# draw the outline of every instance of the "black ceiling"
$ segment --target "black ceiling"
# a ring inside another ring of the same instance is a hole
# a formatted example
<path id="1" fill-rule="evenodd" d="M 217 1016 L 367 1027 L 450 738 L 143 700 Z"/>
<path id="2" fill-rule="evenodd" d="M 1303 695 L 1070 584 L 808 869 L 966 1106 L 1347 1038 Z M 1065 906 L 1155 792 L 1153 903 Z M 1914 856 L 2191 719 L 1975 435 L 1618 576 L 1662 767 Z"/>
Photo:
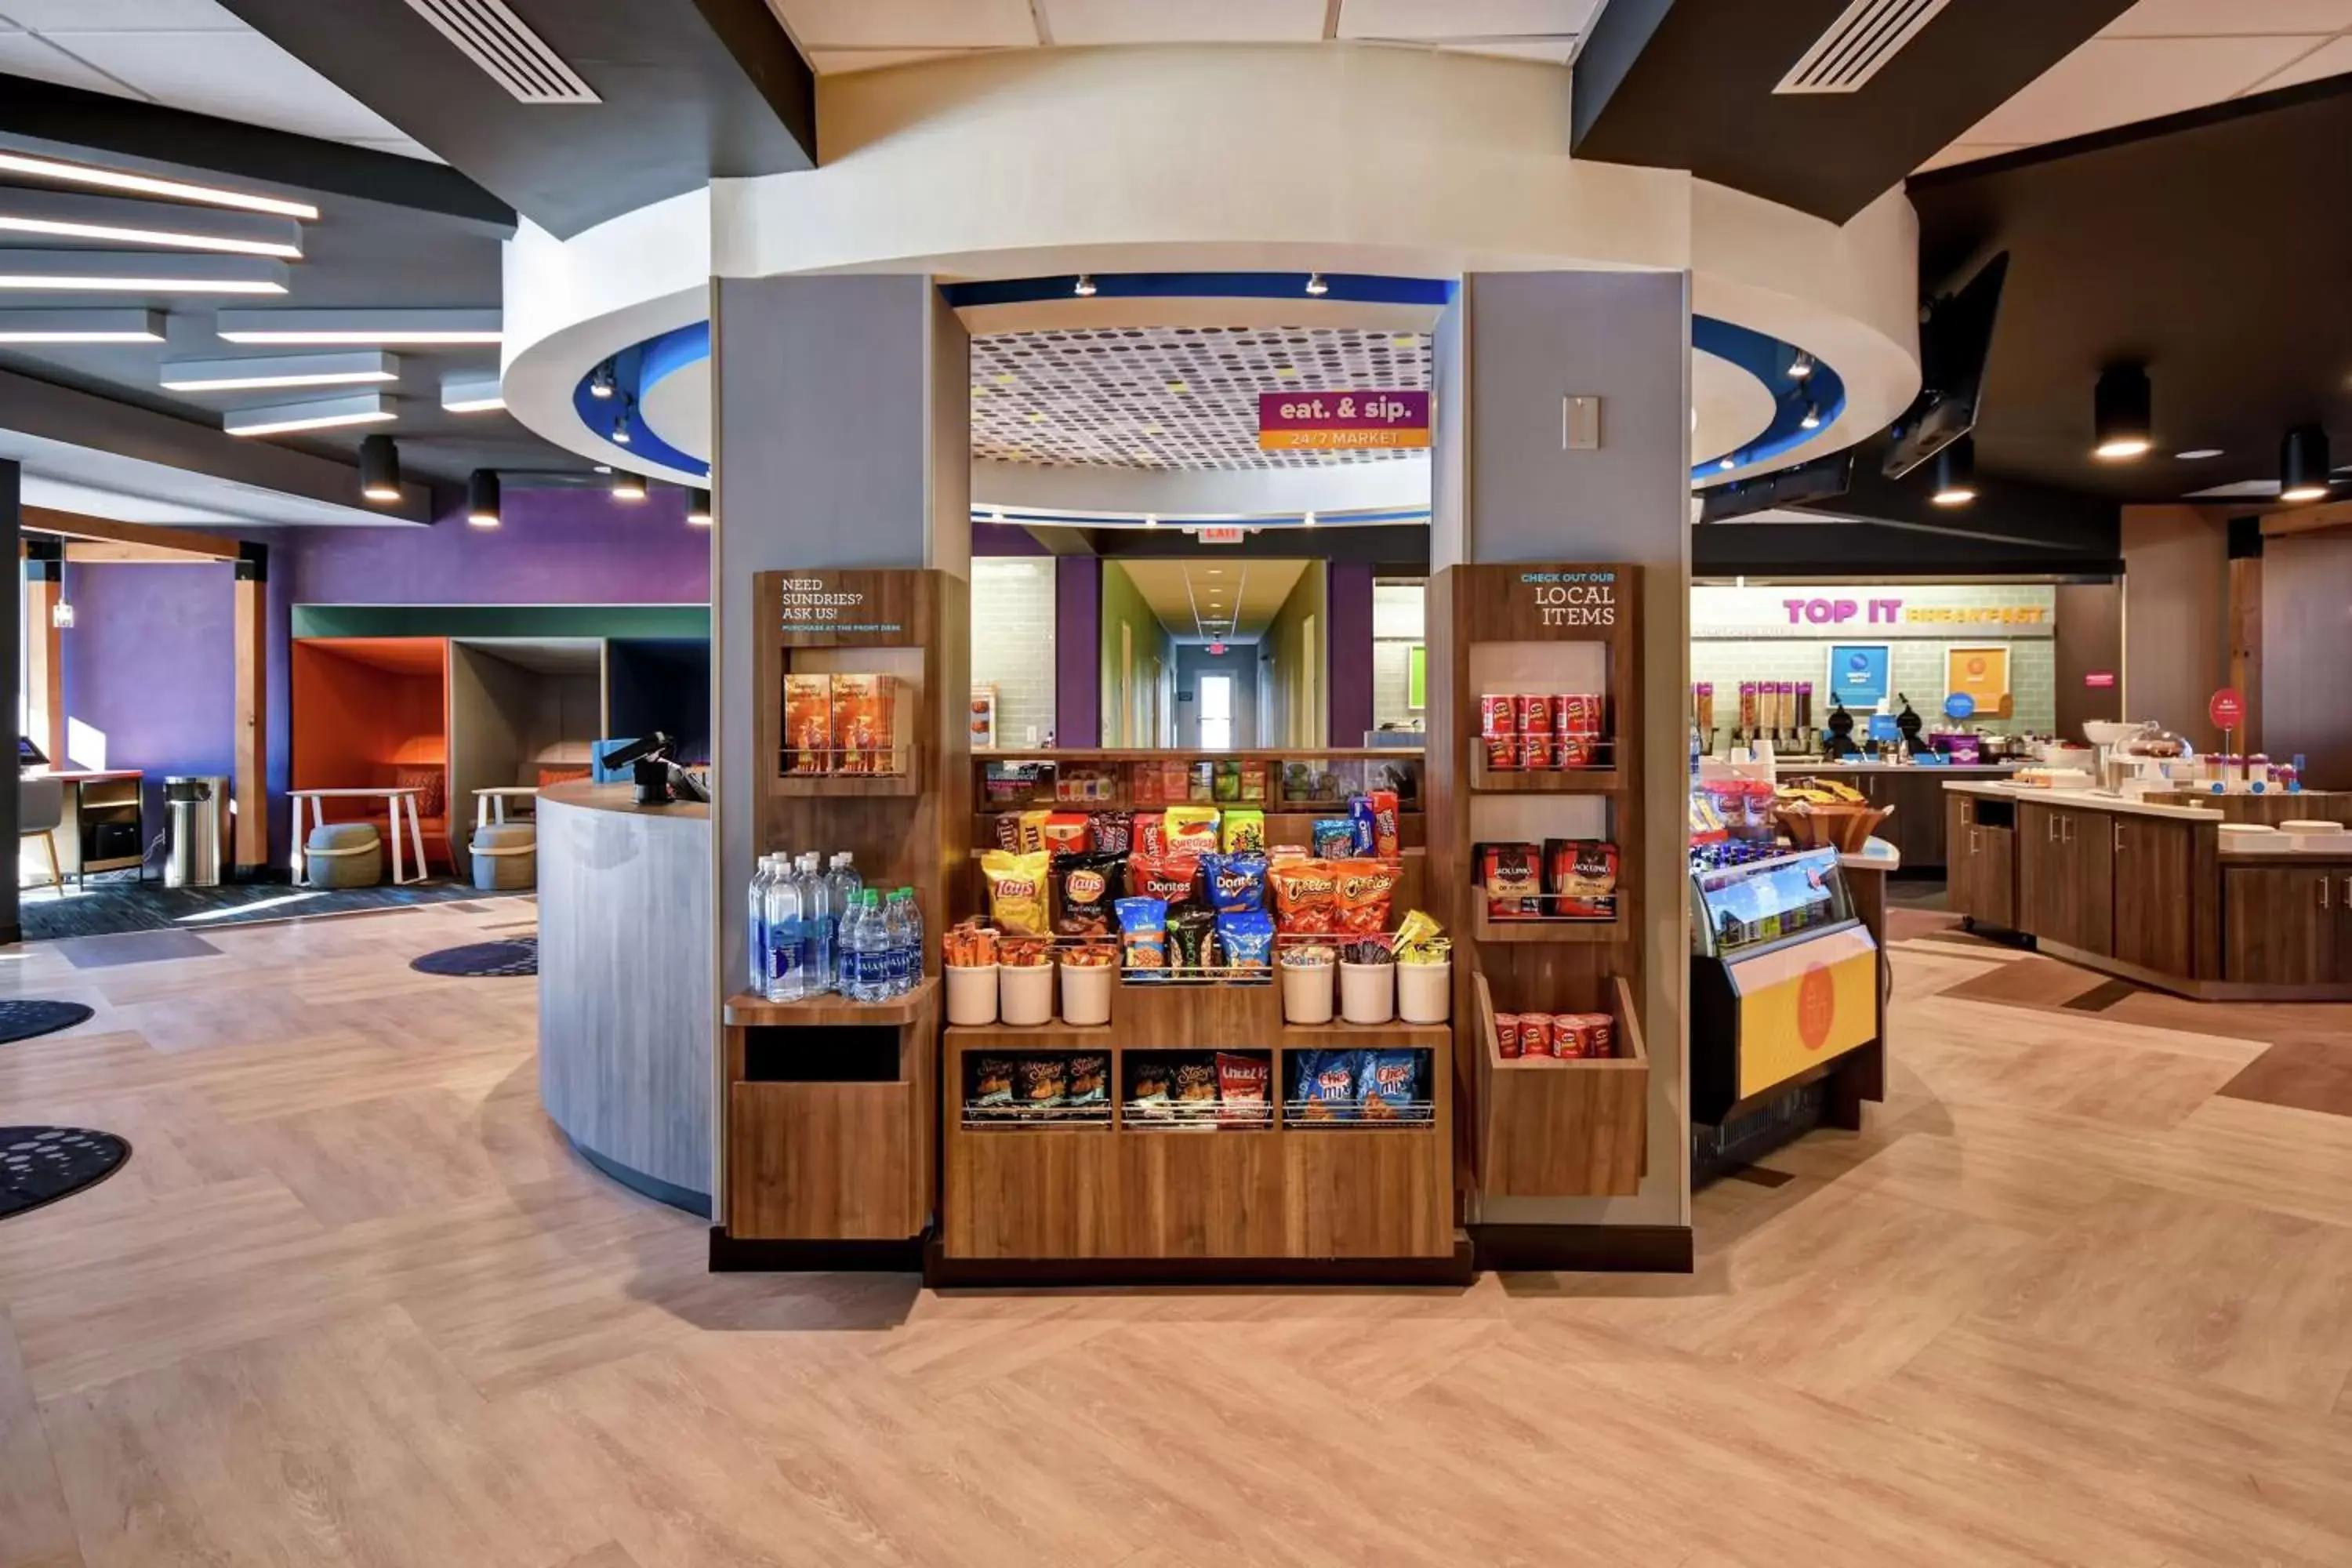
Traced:
<path id="1" fill-rule="evenodd" d="M 1677 169 L 1843 224 L 2127 8 L 2131 0 L 1954 0 L 1859 90 L 1845 94 L 1774 95 L 1774 87 L 1843 10 L 1847 0 L 1609 0 L 1575 65 L 1572 95 L 1575 153 L 1587 159 Z"/>
<path id="2" fill-rule="evenodd" d="M 1918 177 L 1908 187 L 1920 218 L 1922 278 L 1931 288 L 1948 287 L 1990 253 L 2007 248 L 2011 259 L 1976 430 L 1979 468 L 2121 501 L 2168 501 L 2207 486 L 2275 478 L 2279 438 L 2290 424 L 2325 423 L 2340 463 L 2352 458 L 2352 79 L 2339 78 Z M 2144 360 L 2153 383 L 2158 450 L 2137 463 L 2106 464 L 2090 457 L 2093 386 L 2103 364 Z M 2221 447 L 2221 458 L 2184 463 L 2169 454 L 2200 447 Z"/>
<path id="3" fill-rule="evenodd" d="M 509 6 L 604 101 L 593 105 L 531 105 L 514 100 L 403 0 L 221 0 L 226 7 L 543 227 L 562 237 L 674 195 L 703 188 L 710 179 L 801 171 L 814 165 L 814 77 L 762 0 L 509 0 Z"/>

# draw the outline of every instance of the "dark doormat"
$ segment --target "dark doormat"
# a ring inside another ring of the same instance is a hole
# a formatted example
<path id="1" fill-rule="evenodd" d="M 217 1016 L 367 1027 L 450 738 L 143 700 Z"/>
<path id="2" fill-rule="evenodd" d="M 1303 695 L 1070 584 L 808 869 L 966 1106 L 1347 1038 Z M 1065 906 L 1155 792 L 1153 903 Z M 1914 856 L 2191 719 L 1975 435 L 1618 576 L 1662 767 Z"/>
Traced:
<path id="1" fill-rule="evenodd" d="M 412 961 L 411 969 L 431 974 L 463 977 L 528 977 L 538 973 L 538 940 L 535 935 L 509 940 L 467 944 L 426 953 Z"/>
<path id="2" fill-rule="evenodd" d="M 93 1008 L 78 1003 L 34 999 L 0 999 L 0 1044 L 9 1044 L 78 1026 L 94 1016 Z"/>
<path id="3" fill-rule="evenodd" d="M 34 1209 L 100 1183 L 119 1169 L 131 1154 L 129 1142 L 113 1133 L 82 1129 L 33 1126 L 0 1126 L 0 1219 Z"/>

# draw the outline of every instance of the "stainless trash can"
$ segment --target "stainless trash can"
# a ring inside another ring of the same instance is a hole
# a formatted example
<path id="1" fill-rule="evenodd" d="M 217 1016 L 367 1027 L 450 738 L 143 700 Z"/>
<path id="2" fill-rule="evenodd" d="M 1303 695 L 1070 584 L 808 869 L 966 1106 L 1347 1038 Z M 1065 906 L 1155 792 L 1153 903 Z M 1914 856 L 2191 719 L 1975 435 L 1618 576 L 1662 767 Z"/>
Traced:
<path id="1" fill-rule="evenodd" d="M 164 781 L 164 810 L 166 825 L 165 886 L 172 888 L 218 886 L 224 846 L 228 837 L 230 782 L 226 777 L 209 775 L 172 775 Z"/>

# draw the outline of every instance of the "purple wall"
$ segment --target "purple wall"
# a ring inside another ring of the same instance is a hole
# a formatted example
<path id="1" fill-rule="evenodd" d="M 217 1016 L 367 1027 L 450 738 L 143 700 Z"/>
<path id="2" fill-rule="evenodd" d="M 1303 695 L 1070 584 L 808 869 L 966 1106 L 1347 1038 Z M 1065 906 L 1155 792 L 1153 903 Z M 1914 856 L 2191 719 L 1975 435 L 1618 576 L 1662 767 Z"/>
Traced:
<path id="1" fill-rule="evenodd" d="M 971 554 L 976 557 L 1025 557 L 1044 555 L 1051 552 L 1027 529 L 1016 524 L 974 521 L 971 525 Z"/>
<path id="2" fill-rule="evenodd" d="M 1055 739 L 1058 746 L 1088 749 L 1100 745 L 1102 668 L 1101 632 L 1102 561 L 1094 555 L 1058 556 L 1055 575 Z"/>
<path id="3" fill-rule="evenodd" d="M 1373 570 L 1370 563 L 1334 560 L 1328 566 L 1328 744 L 1359 748 L 1374 723 L 1373 671 Z"/>
<path id="4" fill-rule="evenodd" d="M 289 576 L 292 602 L 309 604 L 708 604 L 710 533 L 684 521 L 686 493 L 671 487 L 657 488 L 644 502 L 620 503 L 599 489 L 529 489 L 509 485 L 502 498 L 502 526 L 492 531 L 469 527 L 460 506 L 430 528 L 316 528 L 289 531 L 277 537 L 292 542 Z"/>
<path id="5" fill-rule="evenodd" d="M 148 839 L 162 832 L 162 782 L 166 773 L 232 773 L 235 722 L 233 567 L 226 564 L 68 563 L 64 596 L 76 611 L 76 626 L 60 633 L 62 689 L 71 745 L 73 726 L 86 726 L 104 737 L 104 766 L 144 770 Z M 99 758 L 85 754 L 77 761 L 97 766 Z"/>

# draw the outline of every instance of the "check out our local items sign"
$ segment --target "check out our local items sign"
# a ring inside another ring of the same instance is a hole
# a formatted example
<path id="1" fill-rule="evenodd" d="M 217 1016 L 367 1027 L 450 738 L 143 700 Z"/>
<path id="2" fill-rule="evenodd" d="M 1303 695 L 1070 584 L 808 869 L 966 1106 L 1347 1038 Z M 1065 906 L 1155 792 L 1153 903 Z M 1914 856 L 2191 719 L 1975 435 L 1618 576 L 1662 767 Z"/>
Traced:
<path id="1" fill-rule="evenodd" d="M 1927 640 L 1942 642 L 2050 638 L 2055 630 L 2054 590 L 2044 584 L 2025 589 L 1906 584 L 1874 587 L 1865 585 L 1749 587 L 1696 586 L 1692 591 L 1692 636 L 1716 639 L 1815 639 L 1838 641 Z"/>
<path id="2" fill-rule="evenodd" d="M 1361 390 L 1268 393 L 1259 395 L 1260 442 L 1261 450 L 1324 450 L 1427 448 L 1431 443 L 1431 396 L 1427 391 Z"/>

